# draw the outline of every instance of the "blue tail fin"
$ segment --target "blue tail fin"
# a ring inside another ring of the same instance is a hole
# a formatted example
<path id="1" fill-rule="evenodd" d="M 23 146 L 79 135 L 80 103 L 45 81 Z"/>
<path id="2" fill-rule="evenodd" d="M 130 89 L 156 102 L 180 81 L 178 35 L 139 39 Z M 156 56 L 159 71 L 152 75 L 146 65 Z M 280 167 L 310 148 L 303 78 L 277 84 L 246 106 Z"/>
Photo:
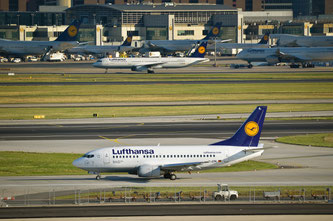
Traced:
<path id="1" fill-rule="evenodd" d="M 220 23 L 216 23 L 212 29 L 210 31 L 205 38 L 201 39 L 204 40 L 208 40 L 212 38 L 218 37 L 220 33 L 220 29 L 222 25 L 222 23 L 218 22 Z"/>
<path id="2" fill-rule="evenodd" d="M 269 33 L 266 33 L 262 38 L 260 42 L 257 44 L 268 44 L 269 38 Z"/>
<path id="3" fill-rule="evenodd" d="M 203 58 L 204 57 L 206 53 L 207 41 L 202 41 L 200 45 L 196 48 L 195 52 L 193 52 L 190 56 L 190 57 L 194 57 Z"/>
<path id="4" fill-rule="evenodd" d="M 129 33 L 127 37 L 121 46 L 131 46 L 133 34 L 131 33 L 130 34 Z"/>
<path id="5" fill-rule="evenodd" d="M 55 41 L 77 41 L 77 39 L 81 22 L 77 20 L 74 20 L 68 27 Z"/>
<path id="6" fill-rule="evenodd" d="M 248 146 L 252 147 L 254 146 L 258 146 L 259 141 L 267 109 L 267 106 L 258 106 L 249 117 L 242 125 L 232 137 L 226 140 L 219 142 L 211 144 L 212 145 L 233 146 Z"/>

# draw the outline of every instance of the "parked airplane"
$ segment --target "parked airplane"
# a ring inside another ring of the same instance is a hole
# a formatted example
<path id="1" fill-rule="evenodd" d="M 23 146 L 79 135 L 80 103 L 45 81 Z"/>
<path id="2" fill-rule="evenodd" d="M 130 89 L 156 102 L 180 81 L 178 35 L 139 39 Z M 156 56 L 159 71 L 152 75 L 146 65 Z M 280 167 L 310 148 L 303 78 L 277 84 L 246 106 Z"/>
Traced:
<path id="1" fill-rule="evenodd" d="M 124 52 L 131 51 L 134 47 L 131 46 L 132 40 L 133 35 L 128 35 L 123 44 L 118 46 L 110 45 L 103 45 L 99 46 L 93 45 L 86 45 L 75 47 L 72 48 L 67 50 L 67 53 L 72 54 L 101 54 L 105 55 L 110 54 L 114 52 Z"/>
<path id="2" fill-rule="evenodd" d="M 269 46 L 268 41 L 269 43 L 269 33 L 266 33 L 262 38 L 257 44 L 245 43 L 225 43 L 217 42 L 216 44 L 216 48 L 217 50 L 230 49 L 239 49 L 258 48 L 268 48 Z M 211 44 L 208 48 L 208 50 L 214 50 L 214 44 Z"/>
<path id="3" fill-rule="evenodd" d="M 24 58 L 29 55 L 44 55 L 52 51 L 52 52 L 63 51 L 70 48 L 74 47 L 78 45 L 77 38 L 79 29 L 81 22 L 77 20 L 74 20 L 62 34 L 54 41 L 14 41 L 10 40 L 0 39 L 0 55 L 8 57 L 19 57 Z"/>
<path id="4" fill-rule="evenodd" d="M 243 60 L 247 61 L 249 64 L 249 68 L 253 67 L 252 66 L 251 62 L 268 62 L 268 64 L 272 65 L 283 62 L 291 63 L 290 67 L 294 68 L 298 68 L 301 63 L 303 67 L 315 67 L 311 62 L 322 61 L 333 61 L 333 48 L 325 47 L 312 47 L 308 48 L 304 47 L 297 48 L 297 47 L 282 47 L 280 48 L 274 48 L 252 49 L 246 49 L 240 52 L 236 57 Z"/>
<path id="5" fill-rule="evenodd" d="M 207 41 L 203 41 L 195 51 L 190 57 L 185 57 L 181 58 L 175 57 L 158 57 L 156 58 L 152 57 L 130 58 L 104 58 L 99 60 L 93 64 L 94 67 L 106 69 L 106 73 L 108 69 L 130 69 L 133 71 L 147 71 L 147 73 L 154 73 L 153 69 L 172 68 L 181 68 L 185 67 L 199 63 L 209 61 L 209 59 L 204 57 L 206 51 Z"/>
<path id="6" fill-rule="evenodd" d="M 145 41 L 144 46 L 140 51 L 142 53 L 146 51 L 159 51 L 163 53 L 175 52 L 182 51 L 189 51 L 195 45 L 199 42 L 206 41 L 213 39 L 219 36 L 220 34 L 220 29 L 222 25 L 222 23 L 216 23 L 214 26 L 207 35 L 206 37 L 200 40 L 149 40 Z M 230 40 L 225 40 L 221 42 L 229 41 Z"/>
<path id="7" fill-rule="evenodd" d="M 277 38 L 277 46 L 282 47 L 333 47 L 333 36 L 300 36 L 285 34 L 272 34 L 271 38 Z"/>
<path id="8" fill-rule="evenodd" d="M 105 172 L 127 172 L 130 174 L 135 174 L 141 177 L 160 177 L 162 174 L 166 178 L 173 180 L 176 179 L 175 171 L 193 171 L 227 166 L 251 159 L 262 155 L 264 151 L 263 144 L 259 144 L 259 140 L 262 129 L 267 108 L 266 106 L 258 106 L 232 137 L 226 140 L 211 144 L 207 146 L 144 146 L 122 147 L 116 147 L 104 148 L 91 151 L 72 162 L 74 166 L 95 174 L 97 174 L 96 179 L 100 179 L 100 173 Z"/>

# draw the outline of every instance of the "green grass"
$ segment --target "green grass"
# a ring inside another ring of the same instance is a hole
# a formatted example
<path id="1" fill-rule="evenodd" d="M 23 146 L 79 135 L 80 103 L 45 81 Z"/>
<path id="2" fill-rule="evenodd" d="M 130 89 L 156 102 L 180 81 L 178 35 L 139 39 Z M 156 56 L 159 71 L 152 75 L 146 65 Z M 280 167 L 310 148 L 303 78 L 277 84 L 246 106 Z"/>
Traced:
<path id="1" fill-rule="evenodd" d="M 83 155 L 79 154 L 49 153 L 41 153 L 19 152 L 4 151 L 0 153 L 0 176 L 36 176 L 34 175 L 42 176 L 65 175 L 84 175 L 88 173 L 71 165 L 73 161 Z M 222 172 L 245 171 L 249 171 L 267 169 L 273 169 L 277 168 L 276 166 L 271 164 L 253 161 L 247 161 L 228 167 L 211 170 L 203 171 L 201 172 Z"/>
<path id="2" fill-rule="evenodd" d="M 329 82 L 322 82 L 320 83 L 303 83 L 281 84 L 277 83 L 265 84 L 254 83 L 232 84 L 167 84 L 133 85 L 70 85 L 48 86 L 0 86 L 0 103 L 4 104 L 31 103 L 75 103 L 98 102 L 149 102 L 182 101 L 210 101 L 255 100 L 267 100 L 310 99 L 326 99 L 333 98 L 333 83 Z"/>
<path id="3" fill-rule="evenodd" d="M 311 146 L 329 147 L 333 147 L 333 133 L 328 133 L 326 134 L 311 134 L 295 136 L 291 136 L 283 137 L 276 139 L 277 142 L 292 144 L 302 145 Z"/>
<path id="4" fill-rule="evenodd" d="M 223 114 L 236 113 L 250 113 L 258 105 L 213 105 L 211 106 L 161 106 L 139 107 L 81 107 L 59 108 L 0 108 L 0 119 L 33 119 L 33 115 L 45 115 L 45 119 L 62 119 L 85 118 L 92 118 L 93 113 L 97 113 L 101 118 L 112 117 L 130 117 L 161 116 L 184 115 L 197 115 L 217 114 L 223 119 Z M 333 104 L 268 104 L 268 112 L 282 112 L 305 111 L 326 111 L 333 110 Z"/>

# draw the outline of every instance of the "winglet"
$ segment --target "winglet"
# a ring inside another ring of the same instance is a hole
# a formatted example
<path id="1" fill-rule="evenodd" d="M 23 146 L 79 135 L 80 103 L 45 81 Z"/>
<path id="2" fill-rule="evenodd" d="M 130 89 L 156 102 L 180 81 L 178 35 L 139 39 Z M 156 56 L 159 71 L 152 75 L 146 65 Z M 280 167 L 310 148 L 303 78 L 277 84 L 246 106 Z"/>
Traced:
<path id="1" fill-rule="evenodd" d="M 220 29 L 222 25 L 222 24 L 223 23 L 219 22 L 217 23 L 216 23 L 212 29 L 210 31 L 205 38 L 201 39 L 204 40 L 208 40 L 212 38 L 218 37 L 220 33 Z"/>
<path id="2" fill-rule="evenodd" d="M 78 20 L 74 20 L 67 28 L 55 41 L 77 41 L 77 37 L 78 37 L 79 30 L 81 23 L 82 22 Z"/>
<path id="3" fill-rule="evenodd" d="M 127 37 L 121 46 L 131 46 L 133 35 L 130 31 L 130 35 L 129 33 Z"/>
<path id="4" fill-rule="evenodd" d="M 262 38 L 260 42 L 257 44 L 268 44 L 269 40 L 269 33 L 267 32 Z"/>
<path id="5" fill-rule="evenodd" d="M 259 142 L 260 137 L 264 121 L 267 109 L 267 106 L 258 106 L 232 137 L 226 140 L 211 144 L 211 145 L 232 146 L 238 146 L 257 147 Z"/>
<path id="6" fill-rule="evenodd" d="M 202 41 L 200 45 L 196 48 L 195 52 L 194 52 L 189 56 L 191 57 L 204 58 L 204 57 L 206 53 L 206 49 L 208 42 L 206 41 Z"/>

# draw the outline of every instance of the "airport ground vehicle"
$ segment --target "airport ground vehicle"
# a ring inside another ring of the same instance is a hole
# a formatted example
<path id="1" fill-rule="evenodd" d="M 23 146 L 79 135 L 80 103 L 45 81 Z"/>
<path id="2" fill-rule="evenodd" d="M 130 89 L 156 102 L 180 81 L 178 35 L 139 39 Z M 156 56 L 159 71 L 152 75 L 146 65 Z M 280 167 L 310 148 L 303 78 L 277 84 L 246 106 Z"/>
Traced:
<path id="1" fill-rule="evenodd" d="M 238 197 L 238 191 L 232 190 L 230 190 L 228 185 L 226 184 L 217 184 L 218 188 L 218 190 L 214 192 L 213 193 L 213 199 L 218 200 L 236 200 Z"/>

